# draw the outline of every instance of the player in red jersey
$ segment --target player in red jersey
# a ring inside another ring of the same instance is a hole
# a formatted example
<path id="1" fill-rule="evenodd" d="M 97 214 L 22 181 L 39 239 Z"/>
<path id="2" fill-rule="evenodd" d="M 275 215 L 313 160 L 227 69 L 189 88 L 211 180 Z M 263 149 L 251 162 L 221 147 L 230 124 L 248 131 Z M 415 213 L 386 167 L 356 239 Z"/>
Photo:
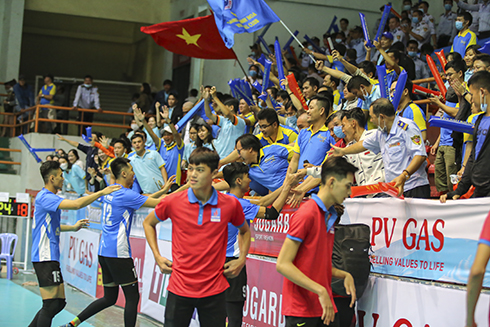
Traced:
<path id="1" fill-rule="evenodd" d="M 284 276 L 282 311 L 286 318 L 286 327 L 317 327 L 331 324 L 334 320 L 336 310 L 332 294 L 331 285 L 332 277 L 343 279 L 347 294 L 352 295 L 351 308 L 356 300 L 356 295 L 353 277 L 347 272 L 332 267 L 332 254 L 334 239 L 334 224 L 337 218 L 337 214 L 334 208 L 334 204 L 341 204 L 351 193 L 351 188 L 357 168 L 352 165 L 343 157 L 332 157 L 325 161 L 322 167 L 320 192 L 312 195 L 312 199 L 303 204 L 290 219 L 290 228 L 277 260 L 276 270 Z"/>

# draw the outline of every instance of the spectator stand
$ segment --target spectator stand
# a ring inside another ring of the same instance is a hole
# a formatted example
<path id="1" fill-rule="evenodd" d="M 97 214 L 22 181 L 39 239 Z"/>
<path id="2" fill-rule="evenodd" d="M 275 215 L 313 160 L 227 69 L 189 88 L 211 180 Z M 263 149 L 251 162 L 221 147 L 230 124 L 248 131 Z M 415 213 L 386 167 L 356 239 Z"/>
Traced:
<path id="1" fill-rule="evenodd" d="M 25 270 L 27 270 L 30 263 L 30 253 L 31 245 L 30 235 L 32 220 L 32 203 L 33 199 L 29 193 L 17 193 L 16 196 L 12 196 L 7 192 L 0 192 L 0 233 L 12 233 L 19 236 L 18 245 L 20 245 L 19 251 L 15 254 L 13 264 L 21 267 Z"/>

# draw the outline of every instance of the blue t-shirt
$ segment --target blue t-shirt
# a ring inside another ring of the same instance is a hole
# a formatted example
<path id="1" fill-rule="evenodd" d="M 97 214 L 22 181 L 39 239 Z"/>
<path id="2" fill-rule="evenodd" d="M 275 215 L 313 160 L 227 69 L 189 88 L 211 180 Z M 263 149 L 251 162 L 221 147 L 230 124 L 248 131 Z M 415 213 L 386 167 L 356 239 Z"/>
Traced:
<path id="1" fill-rule="evenodd" d="M 192 142 L 184 146 L 184 153 L 182 159 L 183 160 L 188 161 L 190 154 L 196 149 L 196 145 L 195 142 Z"/>
<path id="2" fill-rule="evenodd" d="M 73 164 L 70 170 L 71 171 L 65 171 L 63 172 L 64 182 L 66 184 L 70 183 L 72 187 L 75 192 L 80 195 L 84 194 L 86 189 L 85 186 L 85 181 L 86 173 L 77 165 Z"/>
<path id="3" fill-rule="evenodd" d="M 235 146 L 235 142 L 238 137 L 244 134 L 246 125 L 245 121 L 241 118 L 234 116 L 234 121 L 233 122 L 226 118 L 222 116 L 217 116 L 218 118 L 217 124 L 221 127 L 220 131 L 214 143 L 216 150 L 221 158 L 224 158 L 230 154 L 234 150 Z"/>
<path id="4" fill-rule="evenodd" d="M 239 257 L 240 251 L 238 243 L 238 235 L 239 231 L 237 227 L 230 223 L 228 223 L 228 240 L 226 253 L 226 257 Z M 251 203 L 248 199 L 238 198 L 233 194 L 227 194 L 234 197 L 240 202 L 245 216 L 245 220 L 250 224 L 254 219 L 258 213 L 260 206 Z"/>
<path id="5" fill-rule="evenodd" d="M 56 195 L 45 188 L 43 188 L 36 197 L 35 204 L 35 209 L 33 223 L 33 236 L 31 258 L 32 262 L 55 261 L 59 262 L 60 258 L 59 240 L 60 230 L 60 218 L 61 210 L 58 208 L 60 204 L 64 199 Z"/>
<path id="6" fill-rule="evenodd" d="M 451 135 L 453 131 L 449 129 L 445 128 L 440 128 L 440 141 L 439 146 L 453 146 L 453 139 L 451 136 Z M 455 118 L 451 116 L 446 113 L 444 113 L 443 118 L 448 118 L 452 119 Z M 446 105 L 451 106 L 450 103 L 446 103 Z"/>
<path id="7" fill-rule="evenodd" d="M 181 176 L 181 163 L 182 157 L 184 150 L 184 144 L 182 140 L 180 148 L 174 141 L 171 145 L 167 146 L 163 139 L 160 139 L 160 143 L 158 147 L 159 152 L 165 163 L 165 167 L 168 177 L 175 175 L 176 177 L 176 183 L 180 186 Z"/>
<path id="8" fill-rule="evenodd" d="M 482 148 L 484 142 L 487 136 L 490 125 L 490 117 L 488 116 L 483 116 L 478 127 L 476 144 L 475 149 L 475 162 L 478 158 L 478 156 Z"/>
<path id="9" fill-rule="evenodd" d="M 129 189 L 122 187 L 121 189 L 103 197 L 103 203 L 101 219 L 102 225 L 102 234 L 98 254 L 105 257 L 122 258 L 131 258 L 131 250 L 129 242 L 129 238 L 133 217 L 134 211 L 140 208 L 146 201 L 148 197 L 139 194 Z"/>
<path id="10" fill-rule="evenodd" d="M 259 163 L 250 165 L 249 174 L 250 179 L 255 182 L 266 188 L 272 192 L 281 187 L 284 181 L 289 165 L 288 159 L 290 155 L 291 148 L 285 145 L 279 144 L 273 144 L 261 148 L 259 154 Z M 262 190 L 259 187 L 259 192 Z"/>

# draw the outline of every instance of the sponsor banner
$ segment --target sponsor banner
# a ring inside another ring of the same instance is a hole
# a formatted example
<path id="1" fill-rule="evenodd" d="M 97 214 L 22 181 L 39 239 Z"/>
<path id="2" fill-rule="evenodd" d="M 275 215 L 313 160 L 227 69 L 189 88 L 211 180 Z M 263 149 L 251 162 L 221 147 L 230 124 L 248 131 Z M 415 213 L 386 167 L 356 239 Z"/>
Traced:
<path id="1" fill-rule="evenodd" d="M 345 202 L 345 212 L 341 219 L 342 224 L 361 223 L 368 225 L 371 229 L 371 245 L 374 252 L 371 257 L 372 271 L 379 273 L 407 277 L 465 284 L 468 279 L 470 269 L 473 262 L 481 229 L 489 211 L 490 198 L 449 201 L 445 205 L 432 200 L 382 198 L 374 199 L 350 199 Z M 490 274 L 486 273 L 484 287 L 490 287 Z"/>
<path id="2" fill-rule="evenodd" d="M 138 284 L 139 292 L 141 295 L 143 288 L 143 270 L 145 257 L 146 239 L 142 238 L 130 237 L 129 242 L 130 240 L 131 251 L 137 276 L 138 276 Z M 100 298 L 104 296 L 104 291 L 102 279 L 102 271 L 100 265 L 98 265 L 97 276 L 97 282 L 96 297 Z M 119 293 L 116 305 L 121 307 L 125 307 L 125 297 L 122 288 L 119 288 Z M 138 306 L 138 312 L 141 312 L 141 297 Z"/>
<path id="3" fill-rule="evenodd" d="M 455 289 L 447 287 L 436 286 L 370 276 L 368 285 L 363 295 L 357 304 L 358 327 L 412 327 L 465 326 L 466 289 Z M 477 304 L 475 318 L 478 326 L 488 326 L 488 309 L 490 301 L 490 294 L 482 293 Z"/>
<path id="4" fill-rule="evenodd" d="M 67 232 L 61 233 L 60 238 L 61 258 L 60 263 L 64 281 L 90 295 L 95 297 L 96 293 L 97 275 L 98 259 L 97 254 L 99 243 L 99 233 L 83 229 L 77 232 Z"/>
<path id="5" fill-rule="evenodd" d="M 164 314 L 168 293 L 167 289 L 170 277 L 170 275 L 161 273 L 159 268 L 154 259 L 153 253 L 147 243 L 146 244 L 143 279 L 143 289 L 141 295 L 141 312 L 161 322 L 164 322 Z M 158 245 L 160 250 L 160 254 L 171 261 L 171 243 L 167 241 L 158 240 Z M 189 327 L 195 327 L 199 326 L 196 313 L 195 311 Z"/>
<path id="6" fill-rule="evenodd" d="M 276 326 L 281 327 L 285 327 L 285 318 L 282 314 L 282 294 L 283 276 L 276 271 L 275 259 L 271 259 L 267 260 L 248 257 L 246 265 L 247 269 L 247 288 L 246 293 L 247 299 L 244 305 L 243 312 L 243 321 L 242 326 L 255 327 Z"/>

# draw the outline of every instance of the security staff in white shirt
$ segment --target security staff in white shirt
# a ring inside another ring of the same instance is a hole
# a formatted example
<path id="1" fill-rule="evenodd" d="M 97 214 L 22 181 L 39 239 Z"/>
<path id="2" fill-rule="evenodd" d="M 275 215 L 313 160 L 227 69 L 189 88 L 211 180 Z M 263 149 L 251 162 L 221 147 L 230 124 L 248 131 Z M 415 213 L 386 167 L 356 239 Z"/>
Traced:
<path id="1" fill-rule="evenodd" d="M 400 42 L 402 42 L 406 47 L 406 42 L 407 42 L 405 34 L 401 29 L 400 26 L 400 20 L 399 18 L 395 16 L 396 17 L 391 17 L 388 24 L 389 26 L 390 32 L 393 36 L 393 43 Z"/>
<path id="2" fill-rule="evenodd" d="M 452 11 L 452 0 L 444 0 L 445 13 L 441 14 L 438 26 L 436 32 L 437 36 L 438 46 L 446 46 L 452 43 L 454 38 L 457 33 L 457 30 L 455 25 L 457 14 Z"/>
<path id="3" fill-rule="evenodd" d="M 418 43 L 418 47 L 421 48 L 423 44 L 429 43 L 430 39 L 430 29 L 428 25 L 422 21 L 423 15 L 420 10 L 415 10 L 412 14 L 412 22 L 409 24 L 401 24 L 402 29 L 407 37 L 411 40 L 416 40 Z"/>

